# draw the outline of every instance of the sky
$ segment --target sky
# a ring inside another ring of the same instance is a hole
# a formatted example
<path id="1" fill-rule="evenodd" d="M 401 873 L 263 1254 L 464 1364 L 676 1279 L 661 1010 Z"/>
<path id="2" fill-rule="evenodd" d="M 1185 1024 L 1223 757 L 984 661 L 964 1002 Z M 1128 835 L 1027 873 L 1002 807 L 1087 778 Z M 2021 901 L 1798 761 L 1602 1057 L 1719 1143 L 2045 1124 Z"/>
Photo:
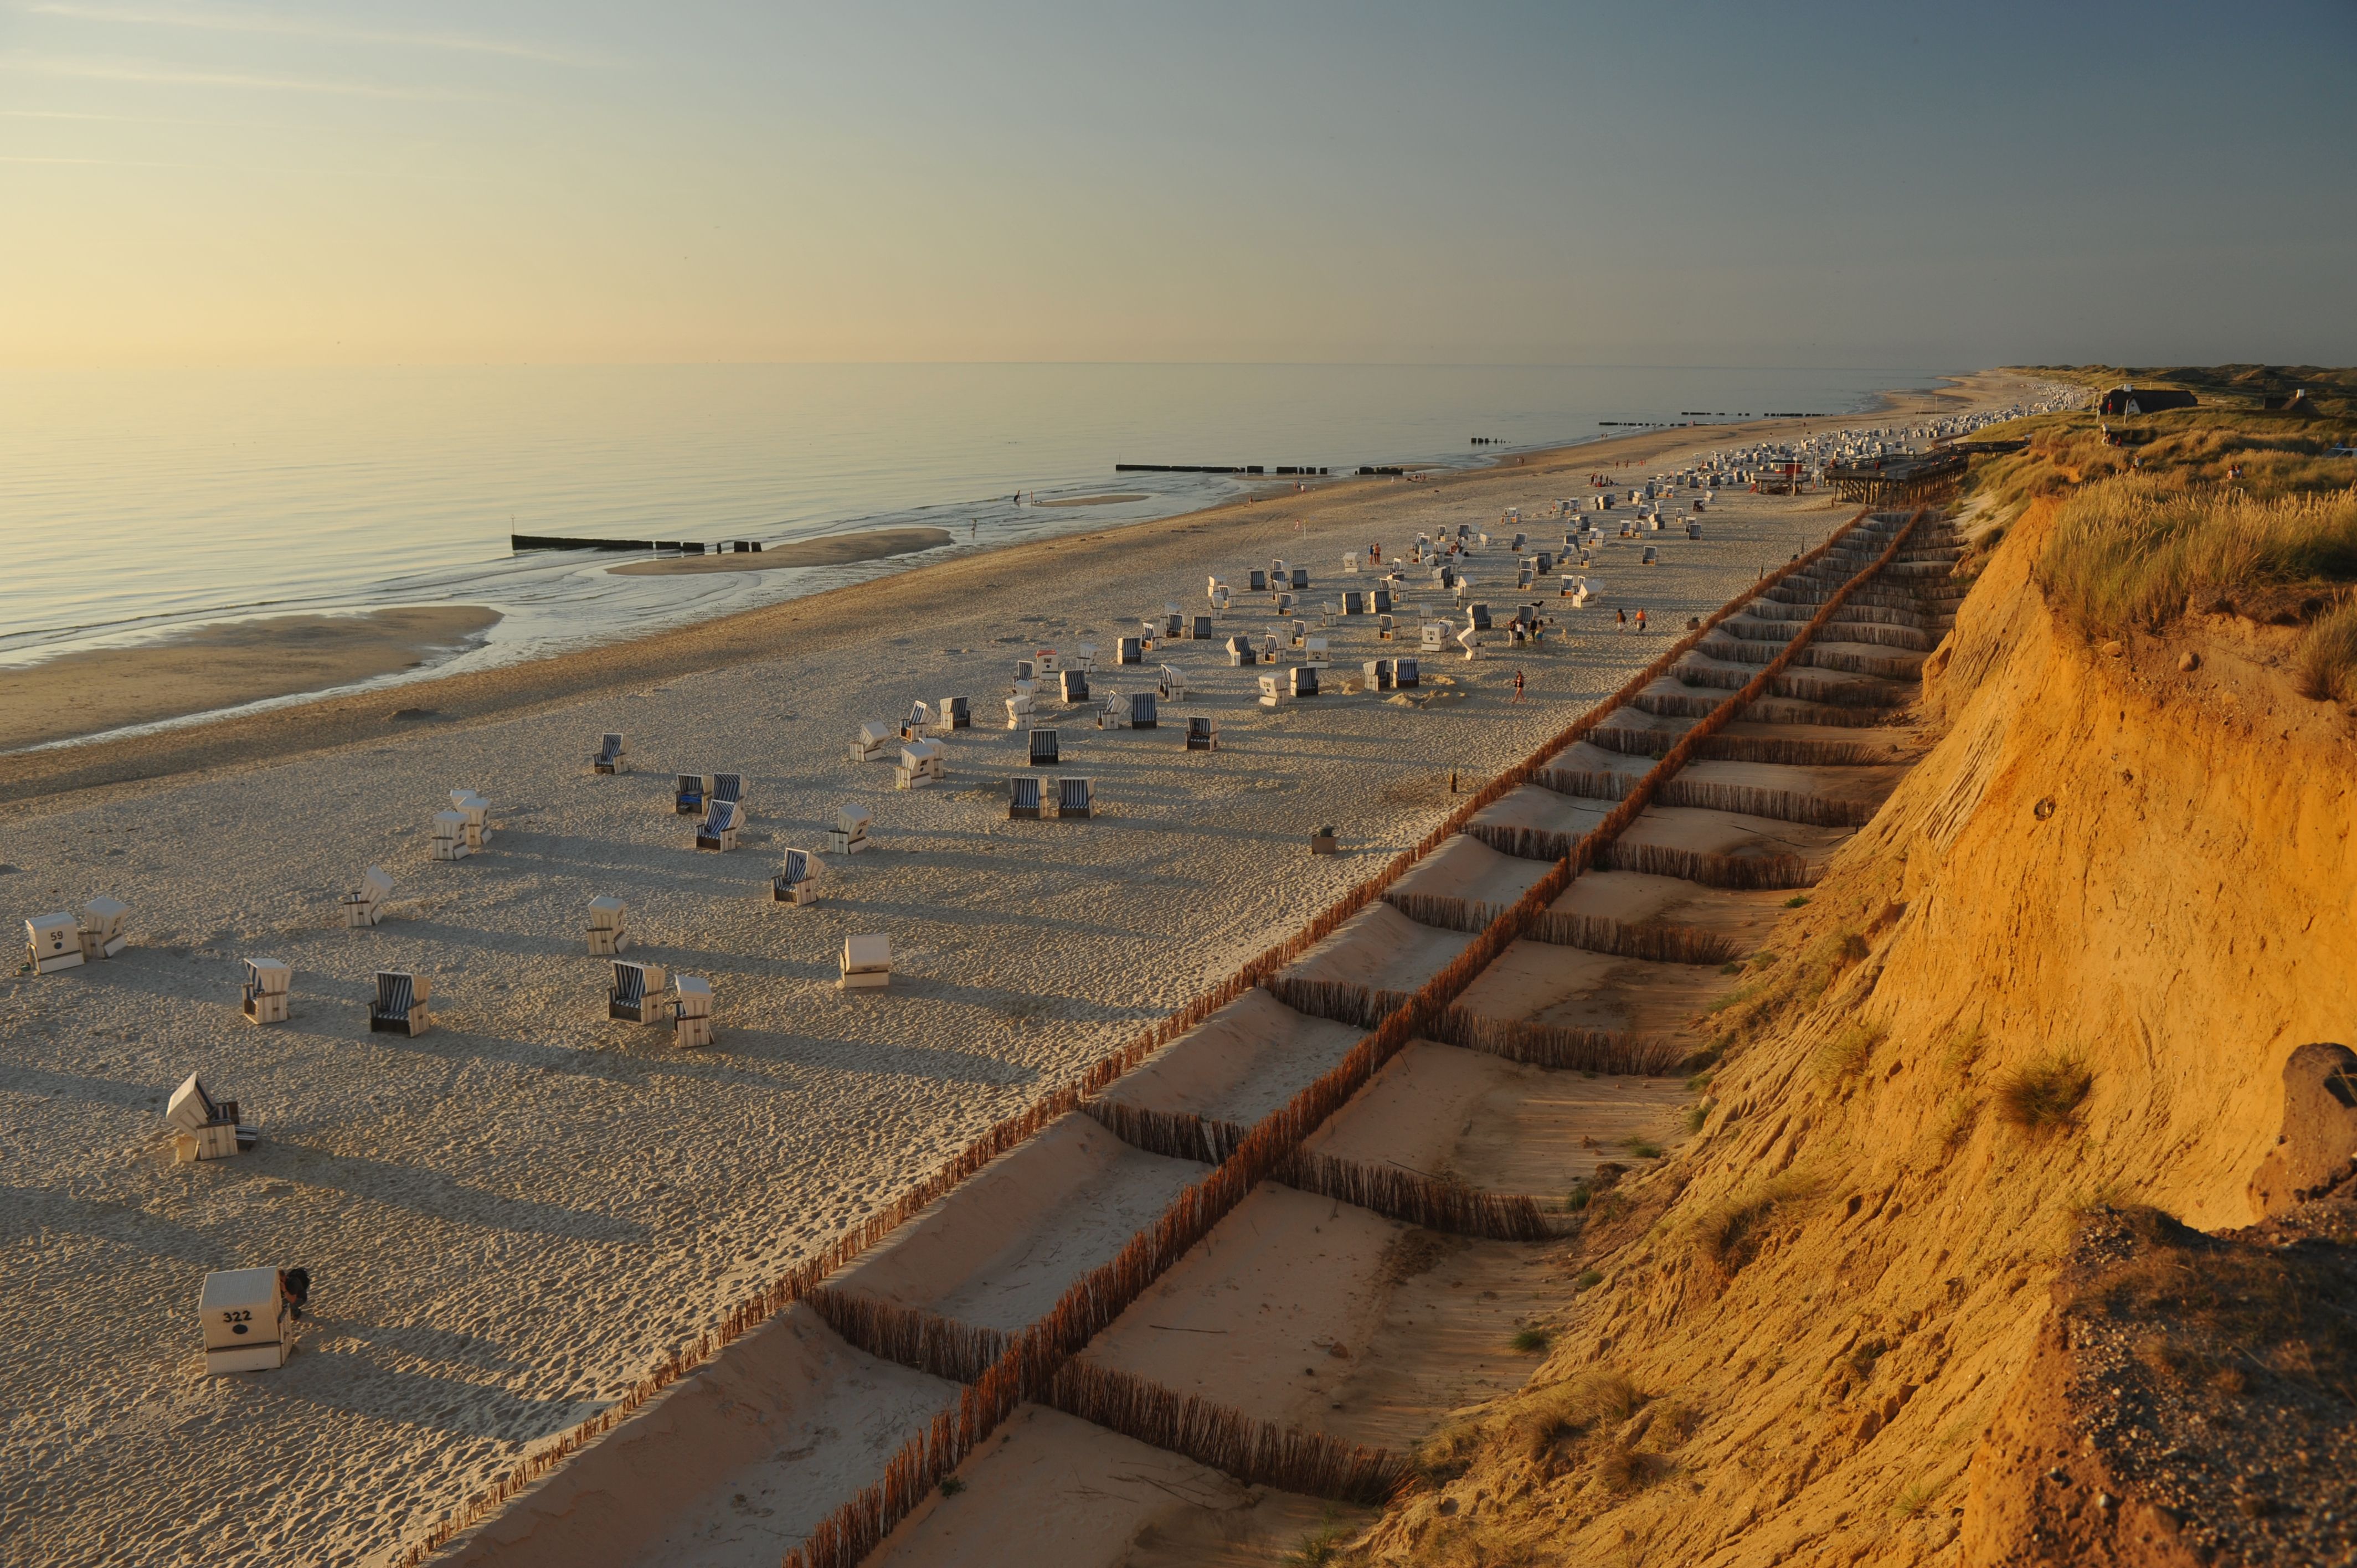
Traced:
<path id="1" fill-rule="evenodd" d="M 1006 360 L 1917 366 L 2046 362 L 2357 362 L 2357 2 L 1927 5 L 1570 0 L 1548 4 L 963 4 L 553 0 L 399 5 L 0 0 L 0 367 Z"/>

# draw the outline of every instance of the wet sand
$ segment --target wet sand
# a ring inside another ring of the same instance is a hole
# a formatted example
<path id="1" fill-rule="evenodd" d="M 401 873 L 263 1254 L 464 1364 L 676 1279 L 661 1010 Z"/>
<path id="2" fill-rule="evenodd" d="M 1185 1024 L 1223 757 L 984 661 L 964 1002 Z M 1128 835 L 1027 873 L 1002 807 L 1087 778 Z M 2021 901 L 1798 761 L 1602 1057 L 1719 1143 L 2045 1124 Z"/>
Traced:
<path id="1" fill-rule="evenodd" d="M 1033 505 L 1046 509 L 1073 508 L 1125 503 L 1147 499 L 1144 492 L 1124 492 L 1039 500 L 1035 499 Z"/>
<path id="2" fill-rule="evenodd" d="M 913 527 L 832 535 L 785 543 L 758 551 L 633 561 L 608 568 L 609 575 L 640 576 L 685 575 L 856 564 L 933 549 L 954 542 L 952 532 L 939 528 Z"/>
<path id="3" fill-rule="evenodd" d="M 479 605 L 404 607 L 355 615 L 301 614 L 204 625 L 148 644 L 65 654 L 26 668 L 0 669 L 0 752 L 285 696 L 354 684 L 447 659 L 470 644 L 501 618 L 498 611 Z"/>

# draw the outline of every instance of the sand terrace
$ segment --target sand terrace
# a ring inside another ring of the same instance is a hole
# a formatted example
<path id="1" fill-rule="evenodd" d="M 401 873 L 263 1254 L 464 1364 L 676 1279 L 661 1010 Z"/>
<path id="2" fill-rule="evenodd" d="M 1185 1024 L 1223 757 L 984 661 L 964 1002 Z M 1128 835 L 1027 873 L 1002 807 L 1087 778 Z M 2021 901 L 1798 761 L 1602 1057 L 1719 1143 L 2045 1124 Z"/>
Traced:
<path id="1" fill-rule="evenodd" d="M 1199 1389 L 1254 1415 L 1298 1421 L 1315 1412 L 1321 1431 L 1416 1434 L 1465 1399 L 1512 1385 L 1516 1363 L 1499 1348 L 1515 1318 L 1538 1300 L 1523 1249 L 1421 1233 L 1349 1205 L 1271 1187 L 1254 1194 L 1087 1349 L 1088 1361 L 1143 1369 L 1180 1390 Z M 1683 1096 L 1675 1083 L 1548 1073 L 1482 1054 L 1419 1042 L 1397 1057 L 1311 1144 L 1318 1152 L 1454 1175 L 1495 1191 L 1545 1190 L 1602 1169 L 1606 1151 L 1668 1142 Z M 1068 1425 L 1019 1414 L 967 1468 L 1025 1492 L 1025 1517 L 1074 1561 L 1114 1561 L 1140 1531 L 1234 1530 L 1235 1498 L 1215 1487 L 1172 1519 L 1075 1477 Z M 966 1321 L 991 1321 L 998 1300 L 1037 1292 L 1035 1222 L 1026 1218 L 983 1239 L 942 1237 L 953 1200 L 916 1218 L 876 1258 L 904 1249 L 968 1259 L 945 1270 L 972 1304 Z M 1140 1071 L 1161 1079 L 1160 1104 L 1232 1081 L 1236 1069 L 1299 1031 L 1255 993 L 1216 1028 L 1190 1031 Z M 1076 1117 L 998 1162 L 974 1187 L 999 1176 L 1028 1193 L 1060 1186 L 1060 1199 L 1025 1212 L 1081 1214 L 1106 1205 L 1104 1163 L 1076 1163 L 1062 1151 Z M 965 1509 L 931 1498 L 887 1545 L 879 1561 L 996 1561 L 997 1545 L 977 1535 L 1004 1514 L 997 1502 Z M 1621 999 L 1694 984 L 1699 965 L 1638 963 L 1550 944 L 1516 943 L 1465 994 L 1509 976 L 1523 953 L 1595 969 Z M 1415 950 L 1383 908 L 1381 920 L 1352 919 L 1315 949 L 1335 973 L 1381 975 L 1379 955 Z M 1608 912 L 1628 919 L 1679 901 L 1656 886 L 1671 879 L 1605 873 Z M 610 1470 L 595 1449 L 519 1515 L 562 1507 L 566 1489 Z M 521 1538 L 507 1551 L 469 1543 L 459 1555 L 471 1563 L 549 1561 Z M 1183 1350 L 1166 1342 L 1182 1335 L 1223 1342 Z M 1096 1243 L 1071 1256 L 1066 1277 L 1076 1280 Z M 1139 1165 L 1135 1181 L 1170 1162 Z M 984 1257 L 1013 1234 L 1017 1244 Z"/>
<path id="2" fill-rule="evenodd" d="M 19 1151 L 6 1213 L 11 1266 L 77 1303 L 52 1361 L 9 1375 L 8 1519 L 80 1561 L 149 1562 L 202 1540 L 210 1560 L 358 1562 L 593 1410 L 732 1300 L 836 1233 L 983 1126 L 1320 907 L 1447 809 L 1449 768 L 1476 778 L 1524 753 L 1662 647 L 1574 612 L 1569 640 L 1469 665 L 1433 660 L 1456 702 L 1415 707 L 1363 693 L 1260 710 L 1251 679 L 1199 644 L 1179 650 L 1198 695 L 1168 710 L 1218 714 L 1222 749 L 1185 754 L 1176 730 L 1100 732 L 1071 709 L 1064 769 L 1093 775 L 1107 814 L 1089 823 L 1006 822 L 1003 780 L 1021 767 L 1020 736 L 983 728 L 952 737 L 947 786 L 903 795 L 843 751 L 857 722 L 897 718 L 910 698 L 968 693 L 986 722 L 1018 650 L 1113 639 L 1166 600 L 1199 607 L 1203 579 L 1283 557 L 1310 564 L 1324 596 L 1342 551 L 1575 494 L 1563 475 L 1534 468 L 1231 512 L 1146 548 L 1076 539 L 856 591 L 792 609 L 769 657 L 660 676 L 612 696 L 470 722 L 426 725 L 276 764 L 12 809 L 4 890 L 26 914 L 112 892 L 138 912 L 123 958 L 0 990 L 0 1089 Z M 197 1374 L 191 1304 L 203 1271 L 260 1262 L 311 1267 L 317 1319 L 284 1371 L 221 1382 Z M 1837 520 L 1814 502 L 1735 496 L 1641 578 L 1661 625 L 1704 612 Z M 719 996 L 716 1048 L 682 1055 L 659 1032 L 604 1018 L 605 968 L 581 948 L 587 900 L 624 897 L 645 958 L 712 979 Z M 263 1127 L 255 1155 L 219 1165 L 171 1166 L 159 1134 L 162 1097 L 192 1069 Z M 780 847 L 810 843 L 844 797 L 876 808 L 877 849 L 830 871 L 821 905 L 794 911 L 761 900 Z M 697 855 L 666 797 L 670 770 L 744 771 L 753 823 L 736 854 Z M 418 1039 L 367 1032 L 361 1002 L 378 967 L 431 973 L 436 1026 Z M 490 794 L 500 830 L 485 854 L 451 865 L 425 858 L 429 814 L 459 785 Z M 255 1031 L 236 1015 L 236 960 L 261 953 L 295 965 L 293 1021 Z M 847 997 L 830 983 L 844 934 L 888 931 L 899 971 L 888 993 Z M 390 919 L 372 932 L 332 929 L 334 896 L 373 862 L 398 883 Z M 585 770 L 597 732 L 626 730 L 640 772 L 601 779 Z M 1364 621 L 1334 628 L 1338 662 L 1391 652 Z M 1340 823 L 1349 854 L 1311 859 L 1303 836 L 1318 822 Z M 1527 669 L 1534 700 L 1510 705 L 1501 675 Z M 107 1464 L 93 1465 L 87 1433 L 104 1426 Z M 1265 626 L 1266 611 L 1231 611 L 1225 625 Z M 1099 691 L 1137 677 L 1101 666 Z"/>

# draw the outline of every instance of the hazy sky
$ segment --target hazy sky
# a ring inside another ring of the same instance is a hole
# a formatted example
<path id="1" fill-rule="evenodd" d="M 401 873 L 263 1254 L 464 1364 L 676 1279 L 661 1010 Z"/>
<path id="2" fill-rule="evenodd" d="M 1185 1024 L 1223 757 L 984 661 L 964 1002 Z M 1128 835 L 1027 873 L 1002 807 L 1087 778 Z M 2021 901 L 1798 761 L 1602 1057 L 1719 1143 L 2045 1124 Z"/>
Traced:
<path id="1" fill-rule="evenodd" d="M 1944 5 L 1817 4 L 1293 5 L 593 3 L 198 5 L 171 0 L 0 0 L 0 362 L 12 365 L 909 360 L 1285 360 L 1960 367 L 2019 360 L 2357 361 L 2357 3 Z"/>

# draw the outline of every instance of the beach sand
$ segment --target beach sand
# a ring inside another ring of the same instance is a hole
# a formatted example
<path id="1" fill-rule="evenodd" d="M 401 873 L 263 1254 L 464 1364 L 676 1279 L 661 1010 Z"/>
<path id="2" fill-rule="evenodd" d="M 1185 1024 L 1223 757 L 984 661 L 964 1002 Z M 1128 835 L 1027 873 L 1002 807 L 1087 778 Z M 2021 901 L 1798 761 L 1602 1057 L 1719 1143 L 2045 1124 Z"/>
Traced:
<path id="1" fill-rule="evenodd" d="M 0 752 L 267 699 L 348 685 L 436 662 L 465 649 L 500 619 L 499 612 L 480 606 L 436 605 L 400 607 L 350 615 L 300 614 L 209 624 L 136 646 L 79 651 L 21 668 L 0 668 Z"/>
<path id="2" fill-rule="evenodd" d="M 932 527 L 910 527 L 829 535 L 770 546 L 759 552 L 726 553 L 634 561 L 608 568 L 608 574 L 621 575 L 685 575 L 856 564 L 922 552 L 954 542 L 951 532 Z"/>
<path id="3" fill-rule="evenodd" d="M 1198 607 L 1204 580 L 1283 556 L 1313 570 L 1312 605 L 1341 587 L 1340 553 L 1523 507 L 1527 523 L 1601 459 L 1587 447 L 1557 463 L 1379 484 L 977 555 L 635 643 L 425 683 L 404 698 L 448 715 L 436 725 L 392 724 L 384 699 L 342 697 L 183 731 L 0 759 L 8 859 L 0 891 L 11 918 L 112 893 L 135 907 L 131 947 L 115 961 L 0 984 L 0 1116 L 15 1156 L 0 1222 L 17 1337 L 43 1348 L 0 1371 L 0 1560 L 363 1563 L 382 1557 L 528 1448 L 582 1419 L 753 1287 L 816 1249 L 964 1141 L 1321 908 L 1447 811 L 1448 772 L 1477 779 L 1526 754 L 1661 650 L 1668 636 L 1847 517 L 1814 498 L 1724 497 L 1706 541 L 1670 540 L 1656 569 L 1611 540 L 1598 570 L 1626 591 L 1544 648 L 1445 663 L 1458 702 L 1405 708 L 1366 694 L 1258 708 L 1253 678 L 1197 642 L 1175 650 L 1195 692 L 1154 731 L 1103 731 L 1060 705 L 1066 767 L 1095 778 L 1105 814 L 1089 822 L 1008 822 L 1005 779 L 1023 767 L 1021 734 L 983 727 L 952 736 L 945 785 L 898 794 L 886 766 L 845 757 L 858 722 L 899 719 L 911 698 L 966 693 L 987 725 L 1018 651 L 1113 640 L 1167 599 Z M 207 1269 L 298 1263 L 315 1272 L 314 1320 L 286 1369 L 222 1379 L 202 1375 L 193 1304 Z M 582 946 L 587 902 L 606 892 L 627 898 L 639 956 L 714 981 L 719 1039 L 699 1053 L 604 1014 L 607 967 Z M 171 1165 L 159 1116 L 172 1086 L 194 1069 L 262 1126 L 255 1154 L 201 1165 Z M 753 821 L 737 854 L 696 854 L 667 797 L 673 770 L 746 773 Z M 766 901 L 780 848 L 810 844 L 845 798 L 874 808 L 876 850 L 831 863 L 812 908 Z M 429 817 L 459 785 L 490 794 L 500 830 L 484 854 L 451 865 L 426 859 Z M 369 1033 L 362 1001 L 381 967 L 433 975 L 435 1027 L 420 1037 Z M 237 959 L 267 953 L 296 968 L 292 1021 L 254 1030 L 237 1015 Z M 885 992 L 836 991 L 834 953 L 858 931 L 890 934 L 897 971 Z M 374 862 L 398 884 L 382 928 L 337 929 L 334 897 Z M 602 730 L 627 731 L 639 773 L 592 777 L 587 756 Z M 1396 652 L 1360 617 L 1333 628 L 1338 663 Z M 1641 638 L 1606 630 L 1613 604 L 1644 602 L 1663 631 Z M 1216 714 L 1222 749 L 1186 753 L 1178 716 Z M 1310 858 L 1307 832 L 1342 823 L 1351 854 Z M 1134 687 L 1143 671 L 1100 668 L 1096 688 Z M 1268 612 L 1248 604 L 1222 627 L 1258 629 Z M 1507 700 L 1514 668 L 1529 672 L 1531 701 Z"/>

